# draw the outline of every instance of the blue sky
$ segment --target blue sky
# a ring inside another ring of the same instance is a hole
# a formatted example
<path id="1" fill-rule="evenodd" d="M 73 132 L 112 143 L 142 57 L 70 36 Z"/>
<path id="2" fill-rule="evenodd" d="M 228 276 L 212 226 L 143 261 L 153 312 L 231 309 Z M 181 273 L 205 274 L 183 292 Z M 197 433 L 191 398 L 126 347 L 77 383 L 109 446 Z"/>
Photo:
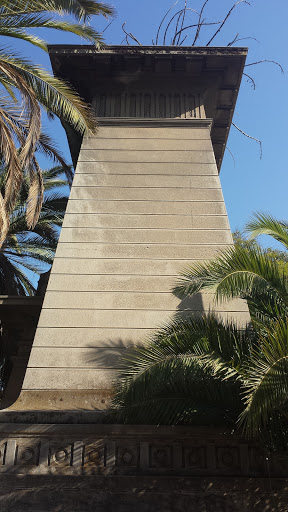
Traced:
<path id="1" fill-rule="evenodd" d="M 288 2 L 276 0 L 272 3 L 267 0 L 250 0 L 251 7 L 244 3 L 238 5 L 227 22 L 221 33 L 212 43 L 216 46 L 226 46 L 239 32 L 239 37 L 252 37 L 258 40 L 241 41 L 237 46 L 249 46 L 248 63 L 264 59 L 272 59 L 281 63 L 285 72 L 283 76 L 277 66 L 267 63 L 247 68 L 247 73 L 251 74 L 255 80 L 257 88 L 253 91 L 250 84 L 243 79 L 235 112 L 234 121 L 243 131 L 261 140 L 263 144 L 263 157 L 260 161 L 258 144 L 244 137 L 232 127 L 227 145 L 236 160 L 235 167 L 231 156 L 227 150 L 220 175 L 230 222 L 232 230 L 243 227 L 253 211 L 266 211 L 279 218 L 288 219 L 287 204 L 287 145 L 288 82 L 287 77 L 288 65 L 287 58 L 288 36 L 287 26 L 288 12 Z M 124 36 L 121 27 L 126 20 L 126 29 L 132 32 L 142 44 L 151 44 L 160 22 L 166 11 L 174 3 L 166 0 L 147 0 L 143 3 L 130 0 L 115 1 L 112 2 L 117 12 L 117 17 L 105 34 L 105 39 L 108 44 L 120 44 Z M 234 2 L 230 0 L 210 0 L 207 4 L 205 17 L 210 21 L 222 20 Z M 49 43 L 59 44 L 78 43 L 84 42 L 74 36 L 52 32 L 46 30 L 44 34 Z M 50 131 L 56 139 L 64 154 L 69 158 L 69 152 L 65 134 L 59 123 L 50 124 Z M 49 68 L 49 58 L 37 50 L 29 49 L 29 55 Z M 95 18 L 92 25 L 102 31 L 108 22 L 100 18 Z M 212 28 L 203 29 L 203 34 L 199 44 L 206 45 Z M 202 4 L 201 0 L 188 0 L 189 7 L 199 10 Z M 187 46 L 192 39 L 192 32 L 187 39 Z M 196 18 L 191 11 L 191 24 Z M 179 0 L 179 8 L 183 6 L 184 0 Z M 25 51 L 28 47 L 23 44 L 21 50 Z"/>

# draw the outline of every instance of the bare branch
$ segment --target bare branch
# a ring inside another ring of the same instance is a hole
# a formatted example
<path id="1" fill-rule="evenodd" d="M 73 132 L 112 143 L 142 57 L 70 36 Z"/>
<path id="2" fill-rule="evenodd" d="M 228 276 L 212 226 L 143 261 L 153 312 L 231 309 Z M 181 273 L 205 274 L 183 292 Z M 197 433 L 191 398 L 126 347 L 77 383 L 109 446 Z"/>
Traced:
<path id="1" fill-rule="evenodd" d="M 185 32 L 183 31 L 190 29 L 188 28 L 198 27 L 198 22 L 197 24 L 193 24 L 185 27 L 180 31 L 176 34 L 176 37 L 179 33 Z M 218 25 L 222 23 L 222 21 L 216 22 L 212 22 L 204 23 L 204 20 L 203 23 L 200 25 L 203 26 Z"/>
<path id="2" fill-rule="evenodd" d="M 243 3 L 247 4 L 247 5 L 251 6 L 251 4 L 246 0 L 240 0 L 234 4 L 226 16 L 221 25 L 206 45 L 207 46 L 209 46 L 214 39 L 221 30 L 224 25 L 231 14 L 238 4 Z"/>
<path id="3" fill-rule="evenodd" d="M 200 32 L 202 25 L 202 17 L 204 9 L 209 0 L 205 0 L 204 4 L 202 6 L 199 16 L 198 25 L 195 36 L 194 40 L 192 44 L 192 46 L 196 46 L 195 45 L 199 37 Z M 204 23 L 204 20 L 203 21 Z"/>
<path id="4" fill-rule="evenodd" d="M 233 154 L 227 145 L 226 144 L 226 149 L 230 154 L 233 160 L 234 165 L 234 169 L 236 166 L 236 162 Z"/>
<path id="5" fill-rule="evenodd" d="M 126 38 L 125 38 L 128 45 L 130 45 L 128 38 L 129 37 L 134 41 L 140 46 L 142 46 L 141 44 L 132 33 L 128 33 L 125 29 L 126 22 L 124 22 L 122 26 L 122 29 L 125 34 L 126 34 Z"/>
<path id="6" fill-rule="evenodd" d="M 164 35 L 163 41 L 163 45 L 167 44 L 166 43 L 166 38 L 168 30 L 172 22 L 175 18 L 178 15 L 182 13 L 183 13 L 183 9 L 182 9 L 179 11 L 175 14 L 174 14 L 167 25 Z"/>
<path id="7" fill-rule="evenodd" d="M 259 143 L 260 149 L 260 159 L 262 159 L 262 141 L 245 133 L 244 131 L 239 128 L 236 124 L 232 122 L 231 124 L 243 135 L 250 139 L 254 140 Z"/>
<path id="8" fill-rule="evenodd" d="M 276 62 L 277 61 L 264 59 L 259 61 L 251 63 L 245 65 L 245 67 L 247 67 L 267 62 L 268 63 L 272 63 L 278 66 L 283 74 L 284 74 L 284 70 L 280 63 Z"/>
<path id="9" fill-rule="evenodd" d="M 259 43 L 260 45 L 260 41 L 257 39 L 253 37 L 243 37 L 245 38 L 241 38 L 237 39 L 237 43 L 238 41 L 247 40 L 250 39 L 248 40 L 253 40 Z"/>
<path id="10" fill-rule="evenodd" d="M 117 18 L 113 18 L 104 29 L 100 35 L 103 35 L 104 33 L 110 26 L 115 20 Z"/>
<path id="11" fill-rule="evenodd" d="M 250 82 L 253 89 L 254 91 L 256 88 L 256 84 L 253 78 L 249 75 L 245 73 L 243 73 L 243 76 L 246 76 L 248 80 L 246 81 L 249 82 Z"/>
<path id="12" fill-rule="evenodd" d="M 177 20 L 176 26 L 175 33 L 176 34 L 178 30 L 179 23 L 181 18 L 181 14 L 180 14 Z M 175 43 L 175 37 L 176 37 L 174 34 L 174 38 L 172 40 L 172 44 L 174 47 Z M 183 15 L 185 11 L 183 9 Z M 179 36 L 180 38 L 180 35 Z"/>
<path id="13" fill-rule="evenodd" d="M 179 3 L 179 0 L 176 0 L 176 1 L 168 10 L 165 15 L 162 19 L 160 25 L 159 25 L 156 37 L 155 45 L 158 45 L 159 36 L 161 28 L 165 20 L 169 13 L 173 8 L 173 7 Z"/>
<path id="14" fill-rule="evenodd" d="M 239 35 L 239 33 L 237 33 L 237 34 L 233 40 L 229 43 L 226 45 L 229 47 L 233 45 L 238 39 L 237 39 Z"/>
<path id="15" fill-rule="evenodd" d="M 176 45 L 179 45 L 179 41 L 181 36 L 181 33 L 183 29 L 184 19 L 185 21 L 185 15 L 182 21 L 181 31 L 180 29 L 178 32 L 178 28 L 179 22 L 181 18 L 181 14 L 186 15 L 187 11 L 191 11 L 195 13 L 199 16 L 199 14 L 196 10 L 189 8 L 185 7 L 185 8 L 175 14 L 170 21 L 165 32 L 165 40 L 166 38 L 167 31 L 171 23 L 176 16 L 180 13 L 179 17 L 177 21 L 174 37 L 172 40 L 172 45 L 175 45 L 175 39 L 176 41 L 177 35 L 178 37 L 178 43 L 177 41 Z"/>
<path id="16" fill-rule="evenodd" d="M 183 15 L 181 27 L 181 31 L 183 28 L 186 15 L 187 7 L 187 0 L 185 0 L 184 10 Z M 180 41 L 181 34 L 179 34 L 178 40 L 176 44 L 179 45 L 179 41 Z"/>
<path id="17" fill-rule="evenodd" d="M 187 38 L 187 34 L 184 38 L 183 40 L 182 38 L 182 40 L 179 44 L 178 46 L 182 46 L 182 45 L 186 39 Z"/>

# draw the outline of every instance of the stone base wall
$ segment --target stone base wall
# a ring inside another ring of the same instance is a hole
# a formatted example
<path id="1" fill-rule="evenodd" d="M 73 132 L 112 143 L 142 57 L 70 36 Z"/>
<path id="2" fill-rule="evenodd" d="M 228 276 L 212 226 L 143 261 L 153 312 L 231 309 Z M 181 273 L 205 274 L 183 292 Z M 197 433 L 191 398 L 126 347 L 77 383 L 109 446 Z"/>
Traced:
<path id="1" fill-rule="evenodd" d="M 0 461 L 0 512 L 95 512 L 135 512 L 181 512 L 186 509 L 195 512 L 288 512 L 288 484 L 287 480 L 288 458 L 272 456 L 266 453 L 258 446 L 224 432 L 213 432 L 207 429 L 196 430 L 190 427 L 156 427 L 105 425 L 1 424 Z"/>

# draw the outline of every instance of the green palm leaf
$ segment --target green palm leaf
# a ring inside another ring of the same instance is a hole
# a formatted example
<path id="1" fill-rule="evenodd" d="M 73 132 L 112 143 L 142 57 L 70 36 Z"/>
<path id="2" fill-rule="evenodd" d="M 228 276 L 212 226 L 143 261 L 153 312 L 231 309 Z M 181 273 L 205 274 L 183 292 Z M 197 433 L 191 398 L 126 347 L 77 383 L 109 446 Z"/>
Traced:
<path id="1" fill-rule="evenodd" d="M 222 253 L 214 260 L 188 268 L 182 274 L 173 292 L 182 298 L 206 290 L 215 290 L 215 301 L 240 297 L 245 298 L 253 317 L 252 327 L 239 331 L 235 326 L 221 323 L 212 315 L 199 319 L 187 316 L 183 318 L 178 315 L 149 339 L 145 346 L 127 354 L 117 389 L 114 402 L 120 421 L 129 422 L 174 424 L 179 423 L 201 424 L 227 424 L 235 428 L 248 437 L 257 437 L 270 449 L 287 449 L 288 437 L 288 322 L 287 277 L 273 253 L 263 250 L 256 244 L 238 245 Z M 260 214 L 250 226 L 253 235 L 268 234 L 284 244 L 288 224 Z"/>
<path id="2" fill-rule="evenodd" d="M 245 248 L 237 246 L 222 253 L 214 260 L 191 267 L 180 274 L 180 278 L 173 291 L 175 295 L 182 298 L 201 291 L 212 290 L 215 294 L 215 301 L 229 300 L 235 297 L 240 297 L 247 300 L 253 320 L 260 320 L 261 316 L 265 318 L 276 318 L 280 310 L 285 316 L 288 305 L 288 295 L 287 278 L 280 269 L 276 260 L 259 247 L 253 247 Z"/>
<path id="3" fill-rule="evenodd" d="M 114 9 L 107 5 L 93 0 L 32 0 L 27 3 L 26 0 L 14 0 L 13 2 L 10 0 L 1 0 L 0 13 L 0 18 L 12 14 L 18 16 L 26 15 L 28 13 L 54 12 L 61 15 L 66 14 L 73 16 L 78 22 L 87 22 L 93 16 L 98 15 L 102 15 L 106 17 L 114 15 Z"/>
<path id="4" fill-rule="evenodd" d="M 0 107 L 0 149 L 1 157 L 7 168 L 7 180 L 5 188 L 5 194 L 0 196 L 0 247 L 7 235 L 10 215 L 15 207 L 15 201 L 20 190 L 23 177 L 27 172 L 31 178 L 26 212 L 28 227 L 33 228 L 38 218 L 43 198 L 43 185 L 39 166 L 35 154 L 39 149 L 58 161 L 64 167 L 65 163 L 58 151 L 41 134 L 41 105 L 50 119 L 55 115 L 69 128 L 77 131 L 81 134 L 96 130 L 96 122 L 89 108 L 71 88 L 68 84 L 53 76 L 45 70 L 9 49 L 2 47 L 0 49 Z M 72 33 L 97 45 L 102 43 L 101 35 L 88 24 L 94 15 L 110 16 L 115 12 L 109 7 L 93 0 L 33 0 L 29 2 L 25 0 L 2 0 L 0 7 L 0 36 L 23 40 L 47 52 L 47 46 L 44 40 L 29 31 L 42 28 Z M 67 21 L 60 18 L 64 16 L 69 16 Z M 70 180 L 69 172 L 67 167 L 67 176 Z"/>
<path id="5" fill-rule="evenodd" d="M 125 357 L 125 363 L 119 386 L 114 401 L 115 406 L 120 408 L 120 419 L 127 421 L 138 421 L 152 423 L 167 423 L 171 424 L 187 422 L 210 421 L 212 412 L 221 411 L 220 422 L 229 416 L 228 411 L 230 406 L 230 413 L 233 418 L 232 410 L 241 411 L 239 393 L 239 374 L 237 367 L 245 352 L 244 342 L 248 336 L 243 333 L 238 333 L 236 327 L 231 325 L 224 326 L 213 317 L 198 319 L 177 319 L 166 326 L 155 335 L 147 346 L 136 349 Z M 229 345 L 228 339 L 234 344 L 235 352 Z"/>
<path id="6" fill-rule="evenodd" d="M 44 271 L 52 264 L 59 236 L 59 227 L 62 223 L 68 198 L 61 193 L 61 187 L 67 187 L 67 181 L 62 179 L 64 169 L 58 166 L 43 172 L 43 177 L 45 191 L 43 206 L 37 223 L 32 231 L 28 229 L 26 220 L 27 198 L 29 191 L 28 177 L 25 178 L 18 196 L 15 209 L 11 215 L 8 235 L 0 251 L 0 294 L 32 295 L 36 292 L 26 271 L 38 274 Z M 6 171 L 2 168 L 0 175 L 0 189 L 4 184 Z"/>
<path id="7" fill-rule="evenodd" d="M 266 329 L 265 335 L 260 335 L 258 348 L 254 349 L 249 360 L 249 364 L 244 368 L 245 372 L 245 395 L 246 407 L 241 416 L 240 423 L 243 427 L 245 432 L 250 436 L 255 435 L 267 424 L 273 415 L 287 407 L 288 399 L 288 320 L 279 319 Z"/>
<path id="8" fill-rule="evenodd" d="M 288 223 L 284 221 L 280 221 L 268 214 L 260 213 L 254 214 L 254 218 L 246 225 L 246 231 L 250 233 L 250 238 L 255 238 L 261 235 L 267 235 L 272 237 L 276 240 L 283 244 L 286 249 L 288 249 Z"/>

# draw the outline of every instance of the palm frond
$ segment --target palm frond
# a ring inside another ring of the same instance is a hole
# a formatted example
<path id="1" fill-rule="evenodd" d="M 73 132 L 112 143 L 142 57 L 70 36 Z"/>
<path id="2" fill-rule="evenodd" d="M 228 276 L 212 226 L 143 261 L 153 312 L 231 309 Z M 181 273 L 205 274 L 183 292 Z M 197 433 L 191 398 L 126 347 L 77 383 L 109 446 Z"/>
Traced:
<path id="1" fill-rule="evenodd" d="M 272 237 L 276 240 L 283 244 L 286 249 L 288 249 L 288 223 L 284 221 L 280 221 L 268 214 L 261 212 L 254 214 L 253 218 L 247 224 L 245 230 L 250 233 L 250 238 L 255 238 L 261 235 L 267 235 Z"/>
<path id="2" fill-rule="evenodd" d="M 152 338 L 147 346 L 135 349 L 126 356 L 116 395 L 113 403 L 119 410 L 120 418 L 130 421 L 141 421 L 171 424 L 187 422 L 211 421 L 211 411 L 217 412 L 222 422 L 229 417 L 228 409 L 235 420 L 235 415 L 231 410 L 241 410 L 239 394 L 240 384 L 237 366 L 239 361 L 234 353 L 240 354 L 244 336 L 238 333 L 233 325 L 225 326 L 212 317 L 195 320 L 190 319 L 182 320 L 178 319 L 162 329 Z M 234 352 L 229 346 L 228 339 L 234 341 Z"/>
<path id="3" fill-rule="evenodd" d="M 54 77 L 42 68 L 32 63 L 26 59 L 20 58 L 15 54 L 4 52 L 0 50 L 0 62 L 3 67 L 4 64 L 7 70 L 8 66 L 17 75 L 33 90 L 39 102 L 45 107 L 54 113 L 56 116 L 65 121 L 77 131 L 82 134 L 89 130 L 95 131 L 95 120 L 87 105 L 85 105 L 76 92 L 72 91 L 71 87 L 59 79 Z"/>
<path id="4" fill-rule="evenodd" d="M 180 274 L 180 278 L 173 290 L 175 295 L 182 298 L 193 294 L 203 290 L 214 290 L 216 301 L 227 300 L 237 297 L 256 300 L 258 295 L 264 293 L 270 296 L 271 300 L 275 299 L 285 307 L 287 303 L 288 294 L 286 277 L 280 271 L 276 261 L 272 257 L 259 247 L 242 248 L 237 246 L 223 252 L 215 259 L 206 263 L 202 263 L 189 268 Z"/>
<path id="5" fill-rule="evenodd" d="M 246 407 L 241 416 L 240 423 L 244 430 L 249 436 L 255 435 L 268 423 L 275 413 L 281 413 L 281 409 L 287 405 L 288 387 L 288 323 L 287 319 L 280 319 L 266 329 L 265 335 L 260 335 L 259 344 L 258 348 L 253 350 L 249 363 L 246 367 L 245 394 Z"/>
<path id="6" fill-rule="evenodd" d="M 62 15 L 67 14 L 73 16 L 78 21 L 86 23 L 92 16 L 101 15 L 108 17 L 115 14 L 114 9 L 106 4 L 94 1 L 95 0 L 32 0 L 28 2 L 25 0 L 5 0 L 1 0 L 0 14 L 0 18 L 9 15 L 21 16 L 33 13 L 53 12 Z"/>
<path id="7" fill-rule="evenodd" d="M 47 45 L 44 40 L 43 40 L 36 36 L 32 35 L 25 31 L 20 29 L 13 28 L 7 27 L 3 27 L 1 22 L 0 24 L 0 36 L 11 37 L 11 38 L 20 39 L 24 41 L 28 42 L 33 45 L 40 48 L 45 51 L 47 51 Z"/>

